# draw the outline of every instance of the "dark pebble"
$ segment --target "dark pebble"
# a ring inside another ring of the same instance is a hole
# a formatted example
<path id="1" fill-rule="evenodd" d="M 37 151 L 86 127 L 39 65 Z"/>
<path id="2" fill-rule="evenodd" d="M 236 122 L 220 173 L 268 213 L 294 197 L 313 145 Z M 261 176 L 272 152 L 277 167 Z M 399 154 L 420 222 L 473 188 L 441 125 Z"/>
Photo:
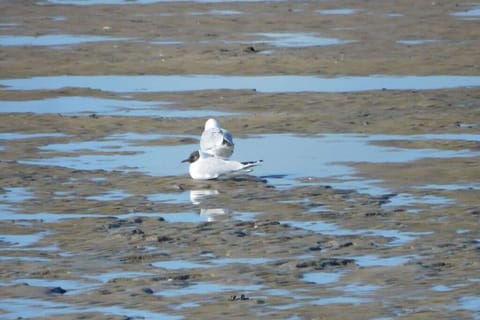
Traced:
<path id="1" fill-rule="evenodd" d="M 159 242 L 171 241 L 173 239 L 167 236 L 158 236 L 157 239 L 158 243 Z"/>
<path id="2" fill-rule="evenodd" d="M 144 231 L 138 228 L 134 228 L 136 229 L 133 229 L 131 233 L 134 234 L 143 235 L 144 233 Z"/>
<path id="3" fill-rule="evenodd" d="M 48 291 L 48 293 L 53 294 L 63 294 L 67 292 L 68 291 L 60 287 L 56 287 L 51 289 Z"/>
<path id="4" fill-rule="evenodd" d="M 152 294 L 155 292 L 150 288 L 143 288 L 142 291 L 143 292 L 147 294 Z"/>
<path id="5" fill-rule="evenodd" d="M 178 275 L 173 277 L 174 280 L 179 280 L 184 281 L 190 279 L 190 275 L 186 274 L 182 275 Z"/>
<path id="6" fill-rule="evenodd" d="M 350 259 L 332 258 L 326 258 L 328 259 L 323 259 L 319 261 L 318 266 L 322 269 L 329 267 L 346 266 L 346 265 L 354 263 L 355 261 L 354 259 Z"/>
<path id="7" fill-rule="evenodd" d="M 341 245 L 340 243 L 339 248 L 343 248 L 355 245 L 352 243 L 354 242 L 347 242 L 342 244 Z"/>
<path id="8" fill-rule="evenodd" d="M 122 224 L 121 222 L 115 222 L 108 224 L 108 229 L 120 228 Z"/>
<path id="9" fill-rule="evenodd" d="M 303 261 L 305 262 L 300 262 L 296 264 L 296 267 L 299 268 L 306 268 L 314 266 L 316 266 L 316 262 L 314 261 Z"/>
<path id="10" fill-rule="evenodd" d="M 236 237 L 245 237 L 247 234 L 244 232 L 240 230 L 238 232 L 237 230 L 234 234 L 238 236 Z"/>

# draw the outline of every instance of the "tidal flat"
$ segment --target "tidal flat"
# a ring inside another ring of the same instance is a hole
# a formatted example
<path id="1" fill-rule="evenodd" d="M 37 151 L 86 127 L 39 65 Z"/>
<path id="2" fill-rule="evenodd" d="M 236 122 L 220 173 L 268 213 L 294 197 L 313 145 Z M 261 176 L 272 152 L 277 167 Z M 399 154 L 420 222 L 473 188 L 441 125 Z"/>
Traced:
<path id="1" fill-rule="evenodd" d="M 5 319 L 348 319 L 479 319 L 480 187 L 480 57 L 478 4 L 466 1 L 418 1 L 414 3 L 377 1 L 225 1 L 9 0 L 0 2 L 0 260 L 0 318 Z M 233 159 L 265 161 L 251 175 L 224 181 L 192 181 L 186 165 L 179 162 L 197 148 L 205 120 L 213 116 L 233 133 L 236 145 Z"/>

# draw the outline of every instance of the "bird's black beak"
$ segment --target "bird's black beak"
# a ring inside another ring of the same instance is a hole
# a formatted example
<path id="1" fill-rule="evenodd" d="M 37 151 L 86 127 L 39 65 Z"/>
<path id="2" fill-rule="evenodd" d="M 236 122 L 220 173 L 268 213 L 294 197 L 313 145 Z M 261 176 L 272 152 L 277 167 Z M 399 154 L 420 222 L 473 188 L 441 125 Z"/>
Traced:
<path id="1" fill-rule="evenodd" d="M 192 152 L 188 158 L 181 161 L 182 163 L 185 162 L 193 163 L 194 162 L 200 158 L 200 154 L 199 151 L 195 151 L 193 152 Z"/>

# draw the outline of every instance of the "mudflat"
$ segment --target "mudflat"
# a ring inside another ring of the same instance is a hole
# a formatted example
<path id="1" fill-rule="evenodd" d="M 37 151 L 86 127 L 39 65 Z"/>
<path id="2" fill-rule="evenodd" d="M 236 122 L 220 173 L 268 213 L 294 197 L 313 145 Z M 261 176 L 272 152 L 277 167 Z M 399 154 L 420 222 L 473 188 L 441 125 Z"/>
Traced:
<path id="1" fill-rule="evenodd" d="M 71 319 L 189 319 L 235 318 L 298 319 L 476 319 L 480 317 L 480 237 L 480 89 L 480 7 L 468 1 L 339 1 L 205 2 L 36 0 L 0 2 L 0 303 L 0 318 Z M 206 118 L 214 116 L 235 135 L 235 160 L 265 160 L 250 176 L 224 181 L 193 181 L 188 175 L 188 167 L 179 162 L 195 149 Z"/>

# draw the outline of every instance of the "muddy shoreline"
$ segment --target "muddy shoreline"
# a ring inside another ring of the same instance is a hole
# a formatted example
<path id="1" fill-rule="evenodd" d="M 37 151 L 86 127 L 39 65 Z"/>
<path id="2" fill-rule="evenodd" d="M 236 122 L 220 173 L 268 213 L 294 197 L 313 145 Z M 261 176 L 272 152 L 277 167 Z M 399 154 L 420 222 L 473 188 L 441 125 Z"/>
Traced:
<path id="1" fill-rule="evenodd" d="M 180 92 L 113 92 L 85 87 L 67 87 L 51 90 L 15 90 L 0 86 L 0 102 L 4 108 L 26 107 L 27 112 L 0 112 L 0 317 L 7 319 L 160 319 L 264 318 L 269 319 L 476 319 L 480 317 L 479 265 L 480 93 L 478 86 L 427 90 L 376 90 L 353 92 L 261 92 L 253 90 L 195 90 Z M 479 16 L 462 16 L 477 7 L 466 1 L 387 2 L 383 1 L 166 3 L 75 6 L 28 0 L 0 2 L 0 81 L 41 76 L 82 75 L 317 75 L 325 77 L 384 75 L 459 75 L 480 76 Z M 193 181 L 179 162 L 183 152 L 194 148 L 209 112 L 226 112 L 219 119 L 238 139 L 238 148 L 258 144 L 258 149 L 247 155 L 267 156 L 263 167 L 249 177 L 228 181 Z M 268 156 L 282 153 L 264 143 L 280 137 L 301 143 L 315 141 L 321 147 L 292 158 L 296 163 L 290 166 Z M 76 113 L 67 109 L 53 112 L 34 106 L 42 101 L 71 103 L 80 97 L 99 104 L 103 110 L 80 106 Z M 324 173 L 311 164 L 330 151 L 333 161 L 320 164 L 327 170 L 345 169 L 345 174 Z M 346 150 L 327 149 L 337 138 L 339 148 L 357 147 L 343 158 L 335 155 Z M 279 44 L 265 33 L 298 36 Z M 144 108 L 147 115 L 135 115 L 135 103 Z M 168 164 L 174 169 L 170 174 L 155 170 Z M 311 45 L 308 41 L 338 41 L 342 43 Z M 97 41 L 80 40 L 87 35 L 104 37 Z M 13 35 L 28 37 L 15 39 L 20 45 L 7 44 Z M 178 116 L 192 109 L 201 116 Z M 357 157 L 359 152 L 372 152 L 371 158 Z M 125 105 L 114 110 L 110 103 Z M 75 41 L 65 45 L 54 41 Z"/>

